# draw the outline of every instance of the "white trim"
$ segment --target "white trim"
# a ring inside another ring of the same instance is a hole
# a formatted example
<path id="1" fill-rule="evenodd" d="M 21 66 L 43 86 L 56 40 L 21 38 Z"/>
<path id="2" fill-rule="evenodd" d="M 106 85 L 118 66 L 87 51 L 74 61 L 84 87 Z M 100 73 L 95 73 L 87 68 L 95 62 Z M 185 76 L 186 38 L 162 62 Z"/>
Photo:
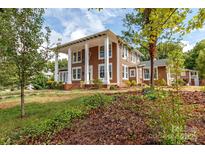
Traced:
<path id="1" fill-rule="evenodd" d="M 84 70 L 85 74 L 84 72 L 84 79 L 85 77 L 84 81 L 85 79 L 85 84 L 89 84 L 89 47 L 87 43 L 85 43 L 85 69 L 84 67 L 85 71 Z"/>
<path id="2" fill-rule="evenodd" d="M 58 72 L 59 72 L 58 69 L 58 53 L 55 53 L 55 66 L 54 77 L 54 81 L 58 82 L 59 81 Z"/>
<path id="3" fill-rule="evenodd" d="M 117 83 L 119 86 L 120 82 L 120 54 L 121 56 L 120 52 L 121 54 L 120 49 L 119 43 L 117 43 L 117 54 L 116 52 L 117 56 Z"/>
<path id="4" fill-rule="evenodd" d="M 68 71 L 59 71 L 59 82 L 61 82 L 66 83 L 68 79 Z"/>
<path id="5" fill-rule="evenodd" d="M 105 79 L 105 74 L 104 75 L 104 78 L 101 78 L 100 75 L 100 67 L 103 66 L 104 66 L 104 73 L 105 73 L 105 65 L 104 63 L 100 63 L 102 64 L 98 64 L 98 79 L 101 79 L 103 82 Z M 114 79 L 113 78 L 113 68 L 112 63 L 109 63 L 109 67 L 111 64 L 111 75 L 110 80 Z M 109 74 L 110 74 L 110 73 L 109 72 Z"/>
<path id="6" fill-rule="evenodd" d="M 129 56 L 128 57 L 129 52 L 126 46 L 122 46 L 123 51 L 122 54 L 122 59 L 127 60 Z M 124 57 L 123 55 L 124 53 Z"/>
<path id="7" fill-rule="evenodd" d="M 82 76 L 82 67 L 80 66 L 76 67 L 72 67 L 72 79 L 73 81 L 77 81 L 81 80 Z M 74 68 L 76 70 L 80 69 L 81 70 L 80 73 L 80 78 L 77 78 L 78 74 L 77 76 L 77 70 L 76 73 L 76 79 L 73 78 L 73 72 Z"/>
<path id="8" fill-rule="evenodd" d="M 129 77 L 136 77 L 136 70 L 134 69 L 130 69 L 129 73 L 130 73 Z M 134 71 L 134 76 L 130 75 L 132 74 L 131 71 Z"/>
<path id="9" fill-rule="evenodd" d="M 106 51 L 104 51 L 104 55 L 104 57 L 100 57 L 100 47 L 101 47 L 105 45 L 98 45 L 98 58 L 99 60 L 103 60 L 104 59 L 105 55 L 105 52 Z M 110 54 L 109 58 L 112 58 L 112 43 L 109 43 L 109 47 L 111 44 L 111 56 Z M 105 47 L 104 48 L 104 49 L 105 50 Z"/>
<path id="10" fill-rule="evenodd" d="M 68 84 L 72 84 L 72 71 L 71 73 L 72 69 L 72 65 L 71 61 L 72 57 L 71 59 L 72 53 L 71 55 L 71 50 L 69 47 L 68 52 L 68 78 L 67 82 Z"/>
<path id="11" fill-rule="evenodd" d="M 93 83 L 93 65 L 89 65 L 89 70 L 88 77 L 90 72 L 91 75 L 90 79 L 89 77 L 88 80 L 89 78 L 89 83 Z M 90 70 L 91 70 L 92 71 L 90 71 Z"/>
<path id="12" fill-rule="evenodd" d="M 151 74 L 151 68 L 149 67 L 144 67 L 143 69 L 143 80 L 147 80 L 145 81 L 150 80 Z M 147 79 L 144 78 L 145 77 L 144 73 L 144 69 L 148 69 L 149 71 L 149 78 Z M 154 78 L 154 80 L 158 80 L 158 67 L 157 66 L 153 68 L 156 69 L 156 78 Z M 155 72 L 155 71 L 154 70 L 154 72 Z"/>
<path id="13" fill-rule="evenodd" d="M 77 51 L 72 52 L 72 64 L 81 63 L 82 63 L 82 51 L 79 50 Z M 74 58 L 73 57 L 74 53 L 76 53 L 76 61 L 73 61 Z M 79 62 L 78 59 L 79 54 L 78 56 L 79 51 L 80 53 L 81 60 Z"/>
<path id="14" fill-rule="evenodd" d="M 122 76 L 122 78 L 123 80 L 128 80 L 129 79 L 129 69 L 128 69 L 128 66 L 124 64 L 122 64 L 122 68 L 124 68 L 123 71 L 124 72 L 124 76 Z M 127 79 L 125 74 L 127 73 Z M 127 72 L 125 71 L 127 67 Z M 125 72 L 126 72 L 126 73 Z M 123 75 L 123 74 L 122 74 Z"/>

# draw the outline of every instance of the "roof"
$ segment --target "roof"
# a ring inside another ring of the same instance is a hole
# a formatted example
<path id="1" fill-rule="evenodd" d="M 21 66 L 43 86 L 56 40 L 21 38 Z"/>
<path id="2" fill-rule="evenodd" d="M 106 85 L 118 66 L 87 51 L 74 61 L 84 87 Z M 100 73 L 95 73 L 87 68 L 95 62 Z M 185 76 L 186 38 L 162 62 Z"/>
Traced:
<path id="1" fill-rule="evenodd" d="M 133 49 L 134 48 L 131 46 L 124 40 L 119 36 L 113 32 L 109 29 L 108 29 L 104 31 L 102 31 L 91 35 L 85 36 L 87 37 L 82 37 L 82 38 L 71 41 L 60 45 L 57 46 L 59 47 L 50 48 L 53 50 L 66 47 L 69 46 L 79 43 L 84 42 L 89 40 L 94 39 L 98 37 L 104 36 L 108 34 L 110 34 L 112 36 L 116 37 L 117 40 L 121 43 L 125 44 L 129 47 L 132 48 L 134 52 L 136 52 L 138 55 L 143 56 L 143 54 L 139 51 L 137 49 Z"/>
<path id="2" fill-rule="evenodd" d="M 160 59 L 158 60 L 154 60 L 154 66 L 167 66 L 168 59 Z M 150 61 L 143 61 L 138 65 L 146 67 L 150 67 L 151 63 L 150 65 Z"/>

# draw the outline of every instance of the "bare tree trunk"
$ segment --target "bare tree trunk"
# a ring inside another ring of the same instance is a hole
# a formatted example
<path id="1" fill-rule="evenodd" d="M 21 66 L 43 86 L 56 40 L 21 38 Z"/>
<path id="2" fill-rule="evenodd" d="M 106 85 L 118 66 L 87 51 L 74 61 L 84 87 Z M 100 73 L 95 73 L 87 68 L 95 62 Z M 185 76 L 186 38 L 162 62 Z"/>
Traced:
<path id="1" fill-rule="evenodd" d="M 150 43 L 149 48 L 150 59 L 151 67 L 150 65 L 151 69 L 150 67 L 151 71 L 150 82 L 151 87 L 154 87 L 154 60 L 156 53 L 156 43 Z"/>
<path id="2" fill-rule="evenodd" d="M 22 119 L 25 115 L 24 102 L 24 91 L 25 85 L 23 81 L 21 83 L 21 117 Z"/>

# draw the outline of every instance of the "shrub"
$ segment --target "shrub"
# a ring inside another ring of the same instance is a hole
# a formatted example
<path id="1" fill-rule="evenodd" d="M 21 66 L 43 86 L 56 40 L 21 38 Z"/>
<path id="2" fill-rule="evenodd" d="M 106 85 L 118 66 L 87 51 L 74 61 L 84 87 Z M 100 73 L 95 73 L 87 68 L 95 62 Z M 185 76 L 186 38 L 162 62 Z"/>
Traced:
<path id="1" fill-rule="evenodd" d="M 152 115 L 156 115 L 156 125 L 159 126 L 161 131 L 160 130 L 159 134 L 163 143 L 164 144 L 182 144 L 185 142 L 186 138 L 185 132 L 186 120 L 185 115 L 183 111 L 181 106 L 182 102 L 180 98 L 177 96 L 170 96 L 169 99 L 164 99 L 156 101 L 158 102 L 154 111 L 155 113 Z"/>
<path id="2" fill-rule="evenodd" d="M 167 84 L 165 80 L 163 79 L 159 79 L 155 81 L 155 85 L 160 86 L 166 86 Z"/>
<path id="3" fill-rule="evenodd" d="M 115 85 L 111 85 L 110 88 L 110 90 L 117 90 L 117 86 Z"/>
<path id="4" fill-rule="evenodd" d="M 136 86 L 137 84 L 138 83 L 134 80 L 131 81 L 131 86 Z"/>
<path id="5" fill-rule="evenodd" d="M 127 87 L 131 87 L 131 82 L 128 80 L 126 80 L 125 83 L 127 86 Z"/>
<path id="6" fill-rule="evenodd" d="M 32 82 L 31 82 L 34 88 L 35 89 L 39 90 L 40 89 L 46 89 L 47 88 L 47 84 L 48 78 L 42 73 L 37 75 L 33 78 Z"/>
<path id="7" fill-rule="evenodd" d="M 163 99 L 164 98 L 168 96 L 168 93 L 167 92 L 163 90 L 159 90 L 155 89 L 152 87 L 146 87 L 148 88 L 144 88 L 142 91 L 142 92 L 146 99 L 147 98 L 149 100 Z"/>
<path id="8" fill-rule="evenodd" d="M 93 81 L 95 88 L 100 89 L 102 88 L 103 83 L 101 79 L 97 79 L 93 80 Z"/>
<path id="9" fill-rule="evenodd" d="M 113 101 L 113 97 L 111 96 L 110 96 L 103 94 L 96 94 L 94 95 L 84 99 L 84 102 L 87 106 L 88 104 L 88 107 L 92 109 L 95 108 L 99 107 L 112 102 Z"/>
<path id="10" fill-rule="evenodd" d="M 149 86 L 145 83 L 138 83 L 137 86 L 146 87 L 147 87 Z"/>

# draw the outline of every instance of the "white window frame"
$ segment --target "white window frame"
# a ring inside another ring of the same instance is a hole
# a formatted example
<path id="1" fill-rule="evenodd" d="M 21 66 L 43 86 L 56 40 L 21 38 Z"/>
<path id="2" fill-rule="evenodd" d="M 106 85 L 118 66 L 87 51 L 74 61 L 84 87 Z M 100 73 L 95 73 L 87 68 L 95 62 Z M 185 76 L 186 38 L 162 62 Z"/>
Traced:
<path id="1" fill-rule="evenodd" d="M 68 71 L 60 71 L 59 74 L 59 81 L 65 83 L 67 82 L 68 78 Z"/>
<path id="2" fill-rule="evenodd" d="M 103 47 L 104 47 L 104 50 L 105 48 L 104 45 L 99 45 L 98 48 L 98 59 L 101 60 L 105 58 L 105 50 L 104 52 L 104 57 L 101 57 L 100 54 L 100 48 Z M 110 51 L 110 49 L 108 54 L 111 53 L 109 56 L 109 58 L 112 58 L 112 47 L 112 43 L 109 43 L 109 48 L 111 45 L 111 52 Z"/>
<path id="3" fill-rule="evenodd" d="M 104 66 L 104 70 L 105 68 L 105 64 L 98 64 L 98 79 L 104 80 L 104 78 L 101 78 L 100 75 L 100 67 L 103 66 Z M 111 81 L 113 77 L 113 70 L 112 63 L 109 63 L 109 68 L 110 66 L 111 64 L 111 70 L 110 69 L 108 70 L 111 71 L 111 77 L 110 78 Z M 108 73 L 110 74 L 110 72 Z M 105 72 L 104 71 L 104 73 L 105 73 Z M 105 75 L 104 74 L 104 76 L 105 76 Z"/>
<path id="4" fill-rule="evenodd" d="M 136 58 L 137 60 L 136 56 L 137 55 L 133 52 L 131 52 L 131 61 L 132 63 L 136 63 Z"/>
<path id="5" fill-rule="evenodd" d="M 130 77 L 136 77 L 136 70 L 134 69 L 130 69 L 130 73 Z M 134 75 L 133 76 L 131 72 L 134 71 Z"/>
<path id="6" fill-rule="evenodd" d="M 143 69 L 143 80 L 150 80 L 151 76 L 151 71 L 150 67 L 148 67 L 150 68 L 146 67 L 144 68 Z M 145 78 L 144 70 L 147 69 L 149 70 L 149 78 Z M 154 70 L 156 69 L 156 79 L 155 77 L 154 80 L 158 80 L 158 67 L 154 67 Z M 155 72 L 155 71 L 154 71 L 154 72 Z"/>
<path id="7" fill-rule="evenodd" d="M 72 54 L 72 63 L 74 64 L 78 63 L 82 63 L 82 51 L 74 51 Z M 76 61 L 74 61 L 74 53 L 76 53 Z M 81 58 L 79 62 L 78 59 L 78 58 L 80 52 L 80 56 Z"/>
<path id="8" fill-rule="evenodd" d="M 124 80 L 128 80 L 129 78 L 129 69 L 127 65 L 122 64 L 122 69 L 123 67 L 122 73 L 124 72 L 123 81 Z M 127 78 L 126 76 L 127 73 Z M 126 70 L 127 70 L 127 71 L 126 72 Z M 123 75 L 123 74 L 122 74 L 122 75 Z"/>
<path id="9" fill-rule="evenodd" d="M 128 51 L 127 47 L 123 46 L 122 58 L 126 60 L 128 57 Z"/>
<path id="10" fill-rule="evenodd" d="M 77 81 L 81 80 L 82 76 L 82 68 L 81 66 L 77 67 L 72 67 L 72 79 L 73 81 Z M 76 71 L 76 78 L 74 78 L 73 77 L 73 72 L 74 68 Z M 78 77 L 78 73 L 77 75 L 78 69 L 80 69 L 81 70 L 80 73 L 80 78 L 77 78 Z"/>

